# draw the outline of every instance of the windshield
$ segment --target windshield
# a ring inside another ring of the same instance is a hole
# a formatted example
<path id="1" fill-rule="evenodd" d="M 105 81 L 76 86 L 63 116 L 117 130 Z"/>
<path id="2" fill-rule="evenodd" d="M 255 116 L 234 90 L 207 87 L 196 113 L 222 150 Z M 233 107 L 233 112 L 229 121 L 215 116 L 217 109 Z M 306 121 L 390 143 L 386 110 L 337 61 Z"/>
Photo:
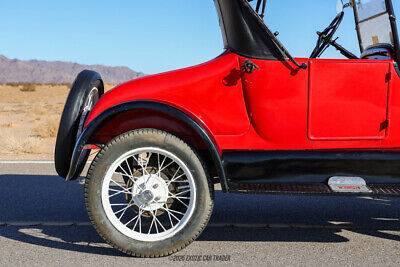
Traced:
<path id="1" fill-rule="evenodd" d="M 385 0 L 355 0 L 355 6 L 356 20 L 358 24 L 358 28 L 359 34 L 361 51 L 363 52 L 365 49 L 374 44 L 383 43 L 394 45 L 392 30 L 388 13 Z"/>

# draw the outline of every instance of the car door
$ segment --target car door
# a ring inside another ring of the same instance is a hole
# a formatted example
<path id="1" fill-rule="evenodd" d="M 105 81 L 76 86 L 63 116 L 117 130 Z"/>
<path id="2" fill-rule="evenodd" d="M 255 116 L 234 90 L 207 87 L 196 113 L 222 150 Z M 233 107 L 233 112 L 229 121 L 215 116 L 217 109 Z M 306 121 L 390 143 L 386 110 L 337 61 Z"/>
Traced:
<path id="1" fill-rule="evenodd" d="M 336 60 L 314 59 L 309 61 L 309 73 L 310 77 L 309 86 L 308 119 L 308 137 L 312 140 L 380 140 L 384 138 L 388 127 L 388 94 L 390 78 L 390 66 L 388 61 L 368 60 Z"/>
<path id="2" fill-rule="evenodd" d="M 309 74 L 308 69 L 300 69 L 295 66 L 289 61 L 282 61 L 251 59 L 240 57 L 240 65 L 242 66 L 247 59 L 259 67 L 251 73 L 247 73 L 242 70 L 242 81 L 247 110 L 252 126 L 257 134 L 265 141 L 265 145 L 257 145 L 258 149 L 264 149 L 283 148 L 287 149 L 304 147 L 307 137 L 307 122 L 308 84 Z M 296 59 L 300 64 L 308 62 L 308 59 Z M 257 141 L 252 137 L 253 143 Z"/>

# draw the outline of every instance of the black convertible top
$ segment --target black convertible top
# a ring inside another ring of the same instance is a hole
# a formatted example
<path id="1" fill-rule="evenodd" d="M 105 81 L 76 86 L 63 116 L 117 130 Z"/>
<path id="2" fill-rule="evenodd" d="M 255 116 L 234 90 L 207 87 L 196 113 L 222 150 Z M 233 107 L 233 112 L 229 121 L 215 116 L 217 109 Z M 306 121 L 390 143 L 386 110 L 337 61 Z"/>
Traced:
<path id="1" fill-rule="evenodd" d="M 260 16 L 255 11 L 248 2 L 248 0 L 214 0 L 215 4 L 217 8 L 220 20 L 220 25 L 224 41 L 225 48 L 237 54 L 250 58 L 270 60 L 286 60 L 288 53 L 265 24 Z"/>

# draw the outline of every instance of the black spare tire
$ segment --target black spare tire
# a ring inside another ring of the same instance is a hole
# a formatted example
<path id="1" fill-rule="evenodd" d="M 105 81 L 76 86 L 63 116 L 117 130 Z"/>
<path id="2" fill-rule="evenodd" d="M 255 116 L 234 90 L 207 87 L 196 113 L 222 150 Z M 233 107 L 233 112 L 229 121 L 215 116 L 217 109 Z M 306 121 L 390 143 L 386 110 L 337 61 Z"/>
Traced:
<path id="1" fill-rule="evenodd" d="M 57 173 L 62 177 L 66 178 L 70 168 L 70 164 L 75 144 L 83 129 L 87 116 L 104 92 L 104 86 L 100 74 L 96 72 L 88 70 L 80 72 L 73 83 L 64 107 L 60 122 L 55 149 L 55 165 Z"/>

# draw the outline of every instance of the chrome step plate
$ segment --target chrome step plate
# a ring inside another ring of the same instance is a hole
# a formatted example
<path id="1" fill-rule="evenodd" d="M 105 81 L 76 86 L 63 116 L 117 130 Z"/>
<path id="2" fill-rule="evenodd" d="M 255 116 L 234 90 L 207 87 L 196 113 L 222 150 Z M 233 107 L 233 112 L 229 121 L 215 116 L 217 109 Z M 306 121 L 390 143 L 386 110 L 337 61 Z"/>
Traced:
<path id="1" fill-rule="evenodd" d="M 353 177 L 339 176 L 335 176 L 330 178 L 329 177 L 328 184 L 332 191 L 336 192 L 353 193 L 369 193 L 373 191 L 367 186 L 367 185 L 364 179 L 360 177 Z"/>

